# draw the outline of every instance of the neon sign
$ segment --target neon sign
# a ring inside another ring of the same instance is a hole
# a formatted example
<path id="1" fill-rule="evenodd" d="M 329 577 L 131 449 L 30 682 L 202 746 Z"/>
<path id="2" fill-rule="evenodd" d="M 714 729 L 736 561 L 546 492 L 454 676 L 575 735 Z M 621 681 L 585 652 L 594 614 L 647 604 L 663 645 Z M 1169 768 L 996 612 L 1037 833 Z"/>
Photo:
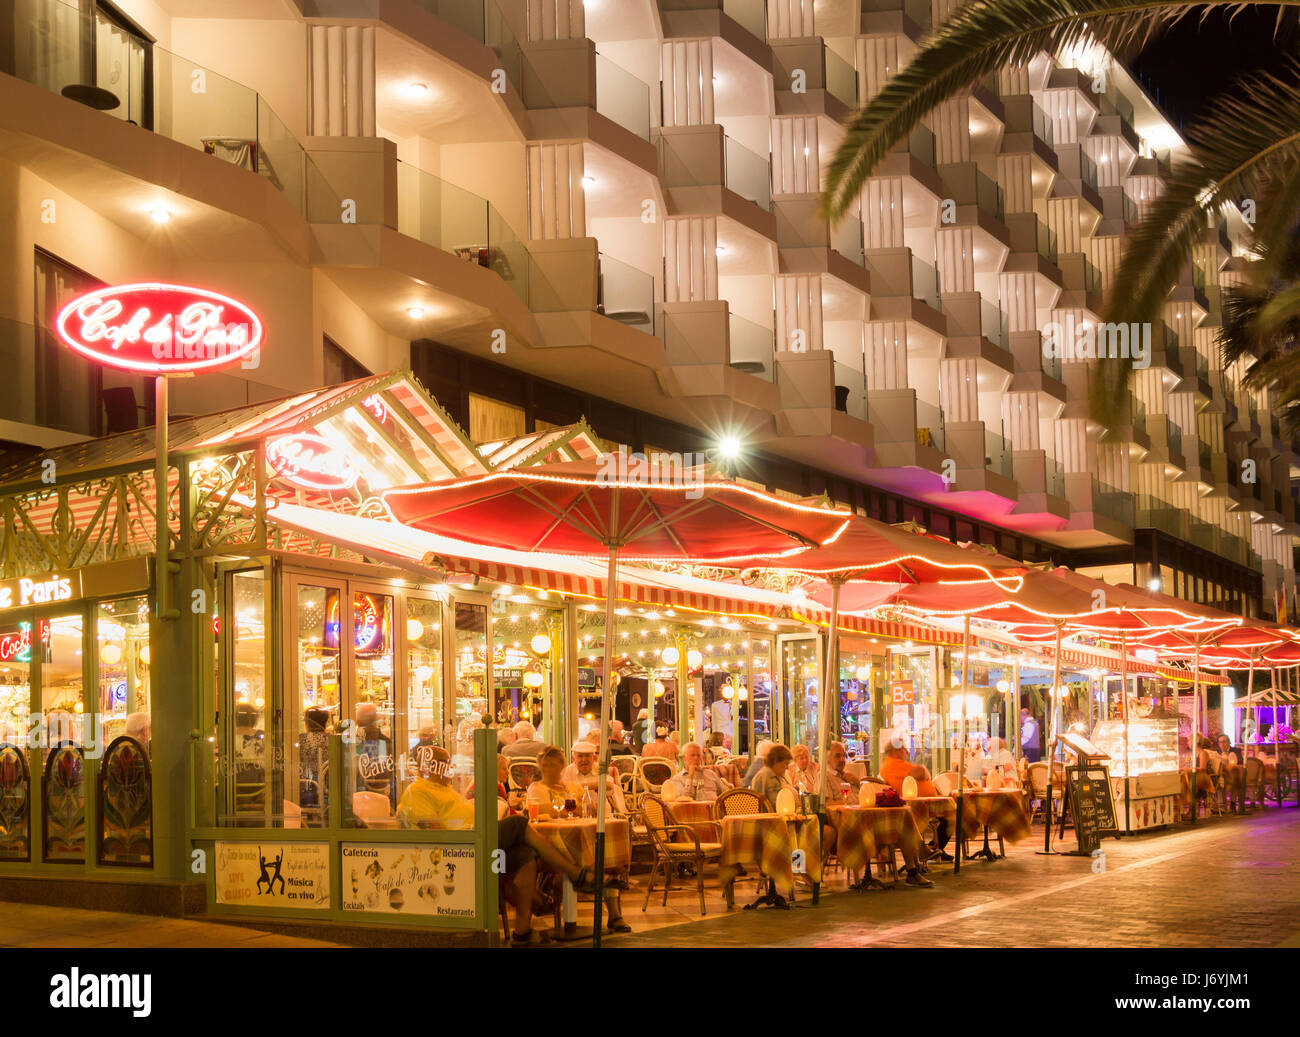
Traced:
<path id="1" fill-rule="evenodd" d="M 362 402 L 362 406 L 381 424 L 386 421 L 388 414 L 387 407 L 382 397 L 376 393 L 365 398 Z"/>
<path id="2" fill-rule="evenodd" d="M 357 478 L 356 466 L 347 454 L 337 449 L 320 436 L 310 433 L 298 433 L 279 437 L 270 441 L 267 447 L 267 459 L 277 476 L 304 488 L 325 492 L 351 489 L 355 485 Z"/>
<path id="3" fill-rule="evenodd" d="M 31 661 L 32 627 L 31 622 L 19 622 L 17 631 L 0 634 L 0 662 L 9 662 L 26 663 Z M 48 620 L 39 620 L 38 632 L 42 645 L 47 644 L 50 638 L 50 628 Z"/>
<path id="4" fill-rule="evenodd" d="M 46 577 L 13 579 L 0 583 L 0 609 L 61 602 L 81 596 L 80 574 L 65 576 L 55 573 Z"/>
<path id="5" fill-rule="evenodd" d="M 252 309 L 229 297 L 199 288 L 159 283 L 140 283 L 99 289 L 75 298 L 62 309 L 56 319 L 56 330 L 63 343 L 92 361 L 117 368 L 159 375 L 192 373 L 230 366 L 257 350 L 263 341 L 262 323 Z"/>
<path id="6" fill-rule="evenodd" d="M 365 656 L 383 654 L 383 618 L 378 605 L 373 596 L 369 594 L 361 594 L 354 597 L 354 645 L 358 654 Z"/>

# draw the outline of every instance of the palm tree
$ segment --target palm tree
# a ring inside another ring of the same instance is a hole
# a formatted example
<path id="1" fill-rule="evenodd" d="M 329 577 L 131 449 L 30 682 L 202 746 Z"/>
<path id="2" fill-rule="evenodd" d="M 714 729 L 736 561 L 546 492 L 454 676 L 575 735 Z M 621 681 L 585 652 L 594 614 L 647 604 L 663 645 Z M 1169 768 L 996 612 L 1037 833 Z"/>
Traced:
<path id="1" fill-rule="evenodd" d="M 1249 198 L 1257 199 L 1257 239 L 1270 249 L 1294 230 L 1294 216 L 1300 204 L 1300 65 L 1296 65 L 1289 80 L 1262 74 L 1242 83 L 1240 96 L 1220 99 L 1188 136 L 1193 156 L 1176 164 L 1160 198 L 1154 203 L 1128 243 L 1108 306 L 1107 320 L 1152 322 L 1212 217 L 1229 204 Z M 1026 63 L 1041 52 L 1055 53 L 1096 41 L 1115 52 L 1137 47 L 1180 19 L 1215 6 L 1237 10 L 1254 5 L 1237 2 L 1193 2 L 1189 0 L 977 0 L 958 10 L 927 42 L 911 63 L 855 116 L 828 171 L 824 205 L 833 220 L 844 217 L 877 164 L 937 106 L 986 75 L 1008 64 Z M 1104 366 L 1094 384 L 1093 411 L 1106 426 L 1114 425 L 1130 370 L 1128 361 Z M 1280 0 L 1279 23 L 1300 9 L 1300 0 Z"/>

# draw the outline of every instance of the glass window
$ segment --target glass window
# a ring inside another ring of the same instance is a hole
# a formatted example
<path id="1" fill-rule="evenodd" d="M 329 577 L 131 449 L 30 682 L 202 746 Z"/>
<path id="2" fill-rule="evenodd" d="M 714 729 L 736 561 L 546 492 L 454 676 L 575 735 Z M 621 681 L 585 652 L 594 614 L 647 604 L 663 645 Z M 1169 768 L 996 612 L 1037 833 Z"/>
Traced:
<path id="1" fill-rule="evenodd" d="M 803 743 L 812 747 L 816 741 L 818 727 L 819 647 L 817 640 L 812 638 L 802 638 L 782 642 L 782 685 L 785 690 L 790 744 Z"/>
<path id="2" fill-rule="evenodd" d="M 413 753 L 418 745 L 433 744 L 446 747 L 454 732 L 448 731 L 444 714 L 442 652 L 441 604 L 437 601 L 408 596 L 406 600 L 406 675 L 407 703 L 405 714 L 405 742 L 407 749 Z"/>
<path id="3" fill-rule="evenodd" d="M 356 755 L 355 790 L 386 796 L 392 808 L 396 808 L 396 762 L 394 746 L 394 722 L 396 702 L 394 688 L 393 596 L 367 591 L 357 591 L 352 596 L 353 651 L 355 680 L 353 717 L 356 727 L 353 745 Z"/>
<path id="4" fill-rule="evenodd" d="M 336 587 L 299 584 L 295 587 L 294 643 L 296 710 L 297 801 L 304 826 L 323 825 L 328 805 L 328 734 L 339 729 L 342 701 L 339 630 L 340 626 L 341 590 Z"/>
<path id="5" fill-rule="evenodd" d="M 150 632 L 150 610 L 147 597 L 141 596 L 99 604 L 97 611 L 96 640 L 98 655 L 98 677 L 99 719 L 102 743 L 105 748 L 116 738 L 125 735 L 135 738 L 147 754 L 150 749 L 151 733 Z"/>
<path id="6" fill-rule="evenodd" d="M 935 659 L 933 649 L 922 649 L 917 651 L 895 650 L 891 651 L 888 694 L 889 703 L 884 716 L 885 727 L 876 743 L 877 768 L 880 762 L 880 751 L 888 733 L 901 734 L 912 761 L 934 767 L 936 762 L 931 759 L 933 744 L 931 733 L 932 708 L 935 701 Z"/>
<path id="7" fill-rule="evenodd" d="M 482 716 L 490 707 L 487 693 L 488 665 L 487 640 L 488 611 L 485 605 L 458 601 L 455 607 L 454 658 L 456 687 L 455 706 L 455 741 L 452 764 L 454 786 L 463 793 L 473 779 L 473 731 L 482 725 Z"/>
<path id="8" fill-rule="evenodd" d="M 85 755 L 82 644 L 83 620 L 80 614 L 51 618 L 49 642 L 43 646 L 40 667 L 41 707 L 44 720 L 43 853 L 45 861 L 84 861 L 86 850 L 84 760 Z"/>
<path id="9" fill-rule="evenodd" d="M 563 735 L 558 698 L 563 693 L 563 668 L 559 658 L 562 647 L 563 614 L 558 610 L 542 606 L 535 602 L 507 602 L 504 613 L 494 618 L 493 687 L 492 715 L 497 723 L 507 725 L 527 719 L 538 729 L 540 739 L 551 744 L 561 744 L 567 740 Z"/>
<path id="10" fill-rule="evenodd" d="M 48 620 L 18 622 L 0 629 L 0 860 L 30 860 L 31 834 L 31 794 L 33 787 L 28 736 L 31 701 L 31 673 L 36 663 L 33 657 L 33 642 L 43 646 L 48 640 Z"/>
<path id="11" fill-rule="evenodd" d="M 883 654 L 878 657 L 873 654 L 872 647 L 866 639 L 841 636 L 839 656 L 840 706 L 840 739 L 844 744 L 849 758 L 868 757 L 871 745 L 871 734 L 873 695 L 876 685 L 883 682 L 884 668 Z"/>
<path id="12" fill-rule="evenodd" d="M 231 812 L 238 816 L 270 815 L 274 789 L 270 787 L 281 775 L 276 774 L 273 734 L 267 721 L 267 686 L 265 619 L 265 576 L 260 570 L 231 574 L 231 672 L 229 678 L 232 697 L 232 731 L 227 772 L 231 783 Z"/>
<path id="13" fill-rule="evenodd" d="M 738 743 L 736 750 L 737 754 L 748 753 L 751 745 L 765 739 L 770 739 L 774 728 L 773 703 L 774 680 L 772 671 L 773 643 L 770 638 L 755 638 L 752 642 L 753 665 L 750 688 L 750 722 L 742 729 L 743 743 Z M 753 738 L 752 744 L 748 737 L 752 732 Z"/>

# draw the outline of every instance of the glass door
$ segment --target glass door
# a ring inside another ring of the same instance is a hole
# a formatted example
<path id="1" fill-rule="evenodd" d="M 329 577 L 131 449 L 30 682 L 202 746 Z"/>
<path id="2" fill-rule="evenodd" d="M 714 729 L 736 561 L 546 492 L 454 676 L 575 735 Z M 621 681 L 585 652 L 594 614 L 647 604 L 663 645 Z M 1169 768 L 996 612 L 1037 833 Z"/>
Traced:
<path id="1" fill-rule="evenodd" d="M 97 3 L 95 13 L 95 84 L 115 96 L 120 103 L 109 112 L 119 119 L 152 129 L 150 88 L 151 84 L 150 63 L 152 56 L 152 44 L 144 35 L 117 12 Z"/>
<path id="2" fill-rule="evenodd" d="M 489 610 L 487 602 L 481 598 L 464 598 L 458 595 L 454 603 L 453 660 L 455 686 L 453 767 L 454 781 L 459 791 L 464 792 L 473 776 L 473 731 L 483 724 L 482 718 L 490 709 L 489 690 L 495 680 L 492 655 L 489 651 Z"/>
<path id="3" fill-rule="evenodd" d="M 352 700 L 352 721 L 355 726 L 356 791 L 385 796 L 394 812 L 397 804 L 396 777 L 396 748 L 397 697 L 395 684 L 394 599 L 392 595 L 353 582 L 350 586 L 352 616 L 350 649 L 353 655 L 351 696 Z"/>
<path id="4" fill-rule="evenodd" d="M 346 718 L 344 696 L 345 643 L 339 635 L 344 620 L 343 604 L 346 599 L 344 583 L 292 576 L 286 580 L 289 666 L 288 715 L 287 729 L 294 733 L 289 770 L 298 780 L 288 782 L 288 791 L 301 812 L 304 825 L 315 826 L 324 824 L 328 806 L 328 733 L 342 731 L 342 722 Z"/>
<path id="5" fill-rule="evenodd" d="M 32 798 L 39 785 L 37 779 L 43 760 L 30 749 L 28 736 L 37 661 L 48 638 L 49 620 L 29 618 L 0 627 L 0 861 L 30 861 L 31 854 L 33 806 Z"/>
<path id="6" fill-rule="evenodd" d="M 817 635 L 779 636 L 778 647 L 781 662 L 782 722 L 782 741 L 789 746 L 800 743 L 813 747 L 817 740 L 820 677 L 821 669 L 821 641 Z"/>

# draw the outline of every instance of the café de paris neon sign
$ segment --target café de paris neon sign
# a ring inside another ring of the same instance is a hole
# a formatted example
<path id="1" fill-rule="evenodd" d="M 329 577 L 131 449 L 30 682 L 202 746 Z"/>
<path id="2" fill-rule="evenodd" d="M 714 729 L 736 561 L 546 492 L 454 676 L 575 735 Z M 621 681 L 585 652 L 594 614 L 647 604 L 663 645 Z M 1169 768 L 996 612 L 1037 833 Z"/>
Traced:
<path id="1" fill-rule="evenodd" d="M 306 489 L 327 492 L 348 490 L 354 486 L 358 477 L 356 466 L 350 457 L 320 436 L 310 433 L 297 433 L 280 436 L 269 441 L 267 448 L 267 461 L 277 476 Z"/>
<path id="2" fill-rule="evenodd" d="M 157 375 L 193 374 L 229 366 L 252 354 L 262 345 L 263 329 L 260 319 L 248 306 L 228 296 L 194 287 L 160 283 L 142 283 L 108 287 L 83 294 L 65 305 L 56 318 L 55 328 L 61 340 L 73 350 L 95 362 L 122 369 Z"/>

